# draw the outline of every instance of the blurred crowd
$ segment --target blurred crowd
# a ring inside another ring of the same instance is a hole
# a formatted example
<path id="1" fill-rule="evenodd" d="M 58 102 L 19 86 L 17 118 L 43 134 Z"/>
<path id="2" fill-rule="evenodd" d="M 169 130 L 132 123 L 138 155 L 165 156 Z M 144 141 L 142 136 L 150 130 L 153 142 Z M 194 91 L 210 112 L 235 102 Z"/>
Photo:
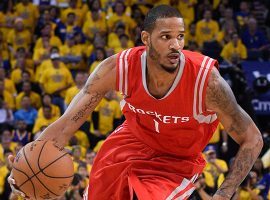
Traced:
<path id="1" fill-rule="evenodd" d="M 0 0 L 0 136 L 1 140 L 0 149 L 0 199 L 18 199 L 11 194 L 7 180 L 10 170 L 7 160 L 8 155 L 15 154 L 26 144 L 36 139 L 45 128 L 62 115 L 72 99 L 81 89 L 89 76 L 100 62 L 106 58 L 127 48 L 142 45 L 140 34 L 144 17 L 148 10 L 158 4 L 170 4 L 174 6 L 180 11 L 184 18 L 186 30 L 185 39 L 186 49 L 203 53 L 217 59 L 228 67 L 221 70 L 221 74 L 228 79 L 239 103 L 251 116 L 258 123 L 250 102 L 253 91 L 247 86 L 245 77 L 242 72 L 241 63 L 246 60 L 269 61 L 270 45 L 269 39 L 270 31 L 270 2 L 261 0 L 246 1 L 236 0 L 86 0 Z M 124 121 L 119 104 L 122 96 L 115 92 L 109 92 L 88 119 L 76 133 L 66 146 L 67 150 L 73 158 L 75 175 L 70 188 L 62 199 L 81 199 L 88 180 L 94 158 L 107 136 Z M 230 137 L 229 138 L 221 123 L 204 152 L 207 164 L 203 174 L 199 177 L 196 183 L 196 191 L 191 199 L 203 199 L 209 197 L 221 184 L 233 163 L 238 147 Z M 252 170 L 236 192 L 234 199 L 250 200 L 255 199 L 270 199 L 270 123 L 264 123 L 262 130 L 266 144 L 260 157 L 256 162 Z M 267 80 L 258 80 L 261 86 L 270 85 Z"/>

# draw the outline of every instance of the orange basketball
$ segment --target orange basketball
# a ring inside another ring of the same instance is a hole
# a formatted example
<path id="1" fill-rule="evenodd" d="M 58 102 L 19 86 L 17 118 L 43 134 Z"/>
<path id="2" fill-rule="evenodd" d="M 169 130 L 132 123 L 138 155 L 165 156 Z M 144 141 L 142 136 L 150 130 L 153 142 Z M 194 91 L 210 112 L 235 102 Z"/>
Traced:
<path id="1" fill-rule="evenodd" d="M 12 173 L 16 183 L 16 185 L 20 191 L 24 192 L 26 196 L 32 199 L 54 199 L 63 195 L 68 188 L 71 183 L 74 173 L 73 162 L 71 158 L 67 152 L 63 149 L 57 147 L 53 141 L 44 141 L 38 140 L 28 144 L 21 149 L 16 156 L 13 165 Z"/>

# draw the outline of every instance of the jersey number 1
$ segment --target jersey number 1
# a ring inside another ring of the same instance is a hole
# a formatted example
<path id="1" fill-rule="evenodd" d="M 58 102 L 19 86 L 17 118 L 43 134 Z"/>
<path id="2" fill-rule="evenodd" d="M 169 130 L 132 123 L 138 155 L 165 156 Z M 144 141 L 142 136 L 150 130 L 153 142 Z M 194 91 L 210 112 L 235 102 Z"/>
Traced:
<path id="1" fill-rule="evenodd" d="M 154 119 L 155 131 L 158 133 L 160 133 L 159 128 L 159 122 Z"/>

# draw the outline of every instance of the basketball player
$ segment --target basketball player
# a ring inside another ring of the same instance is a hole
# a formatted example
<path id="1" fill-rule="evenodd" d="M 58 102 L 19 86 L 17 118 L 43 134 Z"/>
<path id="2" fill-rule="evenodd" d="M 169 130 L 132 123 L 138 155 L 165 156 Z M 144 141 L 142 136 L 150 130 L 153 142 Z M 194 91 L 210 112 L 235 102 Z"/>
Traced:
<path id="1" fill-rule="evenodd" d="M 225 180 L 212 199 L 230 199 L 242 181 L 248 173 L 259 154 L 263 145 L 261 134 L 252 120 L 238 105 L 230 88 L 219 74 L 217 61 L 201 54 L 183 50 L 185 30 L 182 17 L 176 9 L 166 5 L 161 5 L 150 10 L 144 21 L 144 29 L 140 35 L 145 46 L 132 48 L 104 60 L 89 78 L 85 86 L 73 100 L 64 114 L 44 131 L 39 139 L 47 140 L 52 139 L 62 146 L 66 144 L 75 132 L 83 123 L 108 91 L 113 90 L 119 91 L 125 96 L 120 105 L 127 120 L 109 136 L 103 145 L 94 162 L 90 177 L 90 182 L 83 199 L 96 200 L 130 200 L 134 199 L 145 200 L 156 200 L 187 199 L 194 190 L 194 182 L 206 165 L 201 153 L 207 144 L 220 121 L 230 135 L 240 146 L 239 150 L 232 168 Z M 9 179 L 10 183 L 15 183 L 11 175 Z M 20 194 L 19 190 L 14 191 Z"/>

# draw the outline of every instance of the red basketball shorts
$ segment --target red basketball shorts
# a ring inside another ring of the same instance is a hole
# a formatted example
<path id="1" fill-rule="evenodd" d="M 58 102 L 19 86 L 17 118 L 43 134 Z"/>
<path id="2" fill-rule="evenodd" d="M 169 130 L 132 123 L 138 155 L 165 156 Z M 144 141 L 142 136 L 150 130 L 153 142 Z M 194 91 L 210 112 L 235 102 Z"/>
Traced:
<path id="1" fill-rule="evenodd" d="M 180 159 L 154 150 L 139 140 L 131 133 L 126 124 L 124 124 L 116 129 L 106 140 L 96 157 L 90 174 L 89 186 L 87 188 L 84 195 L 84 199 L 93 200 L 132 200 L 134 192 L 135 192 L 139 200 L 179 200 L 186 199 L 191 195 L 195 188 L 193 183 L 204 168 L 204 161 L 202 157 L 200 157 L 196 160 L 192 161 Z"/>

